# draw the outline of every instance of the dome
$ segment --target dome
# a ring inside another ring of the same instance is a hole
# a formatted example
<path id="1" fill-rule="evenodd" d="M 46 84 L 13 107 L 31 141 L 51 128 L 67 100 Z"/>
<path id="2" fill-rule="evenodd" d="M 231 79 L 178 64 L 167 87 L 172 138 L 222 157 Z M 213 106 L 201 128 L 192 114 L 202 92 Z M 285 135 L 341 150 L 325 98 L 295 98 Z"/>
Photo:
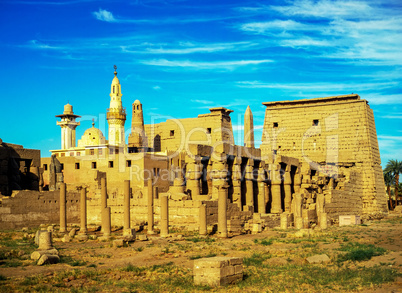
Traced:
<path id="1" fill-rule="evenodd" d="M 95 146 L 99 145 L 107 143 L 106 142 L 106 140 L 102 132 L 98 129 L 93 126 L 85 131 L 81 138 L 78 142 L 78 147 Z"/>
<path id="2" fill-rule="evenodd" d="M 138 99 L 136 100 L 135 100 L 133 104 L 141 104 L 141 103 Z"/>
<path id="3" fill-rule="evenodd" d="M 70 105 L 69 103 L 64 106 L 64 110 L 63 114 L 73 114 L 73 109 L 72 105 Z"/>

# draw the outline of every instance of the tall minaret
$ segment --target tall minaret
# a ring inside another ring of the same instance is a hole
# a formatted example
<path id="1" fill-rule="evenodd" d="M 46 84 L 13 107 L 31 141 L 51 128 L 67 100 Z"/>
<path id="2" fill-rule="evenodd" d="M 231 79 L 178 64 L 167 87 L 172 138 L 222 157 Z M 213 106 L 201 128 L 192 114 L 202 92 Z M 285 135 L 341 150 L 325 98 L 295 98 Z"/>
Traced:
<path id="1" fill-rule="evenodd" d="M 125 124 L 126 116 L 125 108 L 122 107 L 122 103 L 121 98 L 122 96 L 121 91 L 121 87 L 116 71 L 117 67 L 118 66 L 114 65 L 114 77 L 111 86 L 110 98 L 111 97 L 110 103 L 110 107 L 107 111 L 107 118 L 109 126 L 109 132 L 108 136 L 109 144 L 110 145 L 120 146 L 125 145 L 124 124 Z"/>
<path id="2" fill-rule="evenodd" d="M 131 131 L 130 135 L 128 139 L 128 146 L 131 151 L 137 151 L 144 150 L 147 146 L 147 139 L 145 134 L 144 127 L 143 110 L 141 102 L 137 99 L 132 105 L 132 122 Z"/>
<path id="3" fill-rule="evenodd" d="M 254 148 L 254 135 L 253 116 L 250 107 L 248 106 L 245 113 L 244 120 L 244 146 Z"/>
<path id="4" fill-rule="evenodd" d="M 82 116 L 75 115 L 73 112 L 73 107 L 69 103 L 64 106 L 64 110 L 63 114 L 59 115 L 56 115 L 56 117 L 60 117 L 61 119 L 62 120 L 57 122 L 57 125 L 61 126 L 61 149 L 68 149 L 72 148 L 76 146 L 76 132 L 75 130 L 78 125 L 80 125 L 80 122 L 76 122 L 76 118 L 80 117 Z"/>

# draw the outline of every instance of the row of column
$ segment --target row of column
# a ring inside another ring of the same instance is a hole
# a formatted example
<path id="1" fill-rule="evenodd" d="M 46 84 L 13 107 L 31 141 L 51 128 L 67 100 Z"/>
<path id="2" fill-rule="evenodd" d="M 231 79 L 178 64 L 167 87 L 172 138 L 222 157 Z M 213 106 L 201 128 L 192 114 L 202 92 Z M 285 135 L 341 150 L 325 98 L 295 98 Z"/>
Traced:
<path id="1" fill-rule="evenodd" d="M 291 166 L 287 166 L 283 175 L 281 175 L 281 165 L 276 163 L 270 165 L 271 193 L 267 183 L 265 162 L 261 162 L 258 171 L 257 179 L 258 197 L 257 203 L 254 203 L 254 160 L 249 158 L 245 167 L 245 201 L 245 205 L 254 207 L 257 204 L 258 213 L 266 213 L 266 206 L 269 201 L 269 194 L 272 198 L 271 203 L 271 213 L 291 212 L 292 191 Z M 219 160 L 211 158 L 209 166 L 212 171 L 207 171 L 207 180 L 211 182 L 212 191 L 210 192 L 212 201 L 218 199 L 219 188 L 227 184 L 228 169 L 226 158 L 222 156 Z M 186 189 L 191 191 L 192 198 L 195 199 L 200 195 L 200 180 L 202 173 L 201 158 L 197 157 L 186 157 L 187 166 L 186 177 Z M 241 170 L 242 158 L 238 156 L 234 158 L 232 170 L 232 182 L 233 192 L 232 197 L 233 203 L 237 204 L 240 210 L 242 209 L 242 172 Z M 298 168 L 294 177 L 294 191 L 299 193 L 301 184 L 301 177 Z M 282 181 L 284 192 L 284 205 L 282 208 Z"/>
<path id="2" fill-rule="evenodd" d="M 107 195 L 106 178 L 101 178 L 101 203 L 100 207 L 101 211 L 101 224 L 103 236 L 107 238 L 111 236 L 111 208 L 107 206 Z M 123 236 L 133 236 L 135 232 L 131 229 L 130 208 L 130 180 L 124 180 L 124 202 L 123 207 L 124 211 L 123 230 Z M 67 189 L 65 183 L 61 183 L 60 190 L 60 232 L 63 233 L 67 232 L 67 218 L 66 199 Z M 161 204 L 161 214 L 160 233 L 162 237 L 167 237 L 169 233 L 168 226 L 169 226 L 168 199 L 168 195 L 164 195 L 160 198 Z M 154 234 L 154 192 L 152 184 L 152 179 L 148 179 L 148 234 Z M 87 231 L 87 207 L 86 188 L 82 188 L 80 192 L 80 234 L 86 235 Z"/>

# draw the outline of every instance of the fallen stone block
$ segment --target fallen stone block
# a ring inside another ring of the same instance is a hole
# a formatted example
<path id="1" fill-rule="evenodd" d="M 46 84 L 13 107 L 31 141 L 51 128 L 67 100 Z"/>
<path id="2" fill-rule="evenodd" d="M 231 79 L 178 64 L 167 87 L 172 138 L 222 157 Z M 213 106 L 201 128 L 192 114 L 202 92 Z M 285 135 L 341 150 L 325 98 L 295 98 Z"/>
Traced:
<path id="1" fill-rule="evenodd" d="M 113 240 L 113 247 L 116 248 L 123 247 L 124 245 L 124 240 L 122 239 L 115 239 L 117 240 Z"/>
<path id="2" fill-rule="evenodd" d="M 59 256 L 57 255 L 49 255 L 45 254 L 41 256 L 37 263 L 37 265 L 42 266 L 40 265 L 49 264 L 55 264 L 59 262 L 60 260 Z"/>
<path id="3" fill-rule="evenodd" d="M 31 254 L 31 258 L 32 260 L 36 260 L 40 259 L 41 256 L 46 254 L 49 255 L 58 255 L 58 253 L 57 249 L 53 248 L 52 249 L 46 250 L 39 250 L 35 251 Z"/>
<path id="4" fill-rule="evenodd" d="M 243 269 L 242 258 L 232 257 L 213 257 L 211 258 L 207 258 L 199 259 L 194 261 L 194 281 L 195 285 L 199 285 L 220 286 L 237 283 L 243 279 Z"/>
<path id="5" fill-rule="evenodd" d="M 307 262 L 311 264 L 316 264 L 325 263 L 330 261 L 330 259 L 326 254 L 322 254 L 320 255 L 316 255 L 306 258 Z"/>
<path id="6" fill-rule="evenodd" d="M 75 236 L 77 232 L 77 228 L 72 228 L 69 233 L 69 235 L 71 238 L 75 238 L 73 237 Z"/>

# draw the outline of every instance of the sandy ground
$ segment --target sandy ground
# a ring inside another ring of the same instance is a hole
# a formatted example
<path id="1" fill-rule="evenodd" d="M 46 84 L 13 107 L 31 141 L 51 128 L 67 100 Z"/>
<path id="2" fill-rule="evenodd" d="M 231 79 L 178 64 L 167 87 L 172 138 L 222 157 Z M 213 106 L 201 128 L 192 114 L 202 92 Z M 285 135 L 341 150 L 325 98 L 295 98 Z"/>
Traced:
<path id="1" fill-rule="evenodd" d="M 97 240 L 89 240 L 85 242 L 79 242 L 75 238 L 70 242 L 64 242 L 56 238 L 53 244 L 62 257 L 67 257 L 71 260 L 82 262 L 81 266 L 72 266 L 70 262 L 51 265 L 37 266 L 34 261 L 28 259 L 22 261 L 22 265 L 17 267 L 8 267 L 0 266 L 0 274 L 10 280 L 39 275 L 51 275 L 59 271 L 73 270 L 78 268 L 92 269 L 117 268 L 132 264 L 136 266 L 148 266 L 172 262 L 177 266 L 193 269 L 193 258 L 210 254 L 244 257 L 250 256 L 250 252 L 269 252 L 273 257 L 266 261 L 270 264 L 277 265 L 286 264 L 290 261 L 300 264 L 305 263 L 307 256 L 317 253 L 326 253 L 332 260 L 339 252 L 340 241 L 320 241 L 315 245 L 275 241 L 269 246 L 258 245 L 258 242 L 264 239 L 297 239 L 296 230 L 287 230 L 271 229 L 255 235 L 246 234 L 226 239 L 211 238 L 215 241 L 203 241 L 197 242 L 189 241 L 193 236 L 187 235 L 173 234 L 168 238 L 161 238 L 157 236 L 148 236 L 148 240 L 131 242 L 125 247 L 114 248 L 111 241 L 101 242 Z M 370 260 L 357 263 L 350 263 L 352 269 L 354 265 L 370 267 L 377 265 L 387 266 L 396 268 L 402 277 L 402 218 L 391 214 L 389 218 L 378 221 L 367 222 L 363 225 L 338 227 L 334 226 L 324 231 L 312 231 L 313 235 L 321 237 L 334 237 L 346 241 L 372 244 L 387 249 L 386 254 L 374 257 Z M 363 292 L 402 292 L 402 278 L 398 277 L 394 283 L 384 284 L 378 288 L 365 288 Z M 16 239 L 22 239 L 24 232 L 17 232 L 12 236 Z M 120 238 L 121 230 L 112 234 L 115 239 Z M 100 232 L 91 232 L 100 236 Z"/>

